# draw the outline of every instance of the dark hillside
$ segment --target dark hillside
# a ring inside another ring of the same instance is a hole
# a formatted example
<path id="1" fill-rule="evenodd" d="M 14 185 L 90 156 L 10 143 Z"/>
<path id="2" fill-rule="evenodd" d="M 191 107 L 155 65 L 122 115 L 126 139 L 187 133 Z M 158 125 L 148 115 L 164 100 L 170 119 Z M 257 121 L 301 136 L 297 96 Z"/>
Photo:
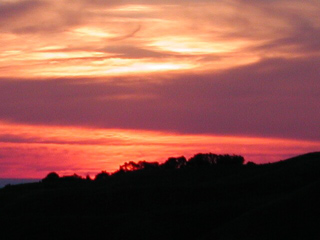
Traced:
<path id="1" fill-rule="evenodd" d="M 143 162 L 135 163 L 131 162 L 124 164 L 120 170 L 112 175 L 102 172 L 96 180 L 83 179 L 76 175 L 62 178 L 52 174 L 39 183 L 10 186 L 0 190 L 0 239 L 74 239 L 78 238 L 135 239 L 276 239 L 305 239 L 318 239 L 320 188 L 320 153 L 312 153 L 276 163 L 263 165 L 247 164 L 243 165 L 238 157 L 228 158 L 227 164 L 221 164 L 221 157 L 213 154 L 196 155 L 190 164 L 182 158 L 170 159 L 163 165 Z"/>
<path id="2" fill-rule="evenodd" d="M 260 186 L 262 194 L 266 195 L 271 192 L 276 193 L 274 199 L 252 209 L 239 217 L 235 218 L 231 223 L 207 235 L 204 239 L 211 239 L 212 235 L 218 236 L 220 240 L 229 239 L 227 240 L 235 239 L 239 240 L 243 239 L 250 240 L 259 239 L 263 240 L 272 239 L 320 239 L 320 171 L 320 153 L 310 153 L 272 164 L 271 170 L 255 179 L 255 183 L 250 184 Z"/>

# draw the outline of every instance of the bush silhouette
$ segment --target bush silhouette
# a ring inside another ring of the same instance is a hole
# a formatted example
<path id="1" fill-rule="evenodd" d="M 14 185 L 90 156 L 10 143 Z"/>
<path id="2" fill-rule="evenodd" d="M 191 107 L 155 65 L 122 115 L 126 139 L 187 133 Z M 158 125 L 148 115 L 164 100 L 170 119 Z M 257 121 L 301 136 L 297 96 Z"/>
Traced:
<path id="1" fill-rule="evenodd" d="M 76 174 L 75 174 L 68 176 L 64 176 L 60 178 L 60 181 L 67 182 L 75 182 L 83 180 L 84 179 L 80 176 Z"/>
<path id="2" fill-rule="evenodd" d="M 244 161 L 243 157 L 239 155 L 219 155 L 211 153 L 199 153 L 191 157 L 188 162 L 184 156 L 178 157 L 171 157 L 166 160 L 162 165 L 157 162 L 150 162 L 142 161 L 136 162 L 132 161 L 126 162 L 120 166 L 119 170 L 111 175 L 118 174 L 122 174 L 128 172 L 142 170 L 166 169 L 179 169 L 187 166 L 190 167 L 205 167 L 219 165 L 243 165 Z"/>
<path id="3" fill-rule="evenodd" d="M 104 181 L 108 179 L 109 179 L 110 176 L 109 173 L 105 172 L 107 171 L 102 171 L 102 172 L 96 175 L 95 177 L 95 181 Z"/>
<path id="4" fill-rule="evenodd" d="M 249 161 L 249 163 L 248 161 L 246 165 L 249 166 L 256 166 L 257 164 L 253 162 Z"/>
<path id="5" fill-rule="evenodd" d="M 179 169 L 185 166 L 186 166 L 187 161 L 185 157 L 183 156 L 180 157 L 176 157 L 178 158 L 172 157 L 168 158 L 168 160 L 164 163 L 161 165 L 164 169 Z"/>
<path id="6" fill-rule="evenodd" d="M 217 161 L 218 155 L 210 153 L 199 153 L 190 158 L 187 164 L 188 166 L 197 167 L 206 166 L 215 165 Z"/>
<path id="7" fill-rule="evenodd" d="M 58 181 L 60 177 L 59 176 L 56 172 L 50 172 L 43 180 L 43 182 L 54 182 Z"/>
<path id="8" fill-rule="evenodd" d="M 217 159 L 216 160 L 216 164 L 219 165 L 243 165 L 244 161 L 244 158 L 242 156 L 236 155 L 218 155 Z"/>
<path id="9" fill-rule="evenodd" d="M 129 171 L 144 170 L 148 170 L 155 169 L 159 168 L 159 163 L 157 162 L 152 162 L 140 161 L 137 163 L 130 161 L 131 162 L 127 162 L 120 166 L 120 171 L 128 172 Z"/>

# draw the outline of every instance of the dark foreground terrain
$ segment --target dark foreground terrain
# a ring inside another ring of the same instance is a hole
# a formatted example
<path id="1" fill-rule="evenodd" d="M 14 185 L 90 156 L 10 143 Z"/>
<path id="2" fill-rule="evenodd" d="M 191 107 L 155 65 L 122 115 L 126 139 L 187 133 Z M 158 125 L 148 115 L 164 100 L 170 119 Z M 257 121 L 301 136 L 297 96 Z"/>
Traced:
<path id="1" fill-rule="evenodd" d="M 112 240 L 125 239 L 161 239 L 165 240 L 192 239 L 207 240 L 211 239 L 224 240 L 263 240 L 270 239 L 293 240 L 320 239 L 320 153 L 311 153 L 280 162 L 262 165 L 248 164 L 196 164 L 188 166 L 170 167 L 149 166 L 139 170 L 131 171 L 132 164 L 122 166 L 122 170 L 110 176 L 106 173 L 101 173 L 94 181 L 74 176 L 62 178 L 52 173 L 41 182 L 37 183 L 8 186 L 0 190 L 0 239 L 108 239 Z"/>

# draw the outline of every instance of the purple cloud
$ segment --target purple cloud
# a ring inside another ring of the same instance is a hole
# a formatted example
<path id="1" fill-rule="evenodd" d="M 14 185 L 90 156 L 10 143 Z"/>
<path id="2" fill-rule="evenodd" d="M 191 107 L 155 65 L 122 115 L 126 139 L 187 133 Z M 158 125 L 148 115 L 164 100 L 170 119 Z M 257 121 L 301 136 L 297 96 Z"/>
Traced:
<path id="1" fill-rule="evenodd" d="M 1 3 L 0 8 L 0 22 L 2 21 L 6 21 L 13 18 L 23 16 L 29 12 L 35 10 L 40 7 L 44 5 L 44 2 L 37 0 L 26 0 L 24 1 L 18 1 Z"/>
<path id="2" fill-rule="evenodd" d="M 0 119 L 31 124 L 74 125 L 110 128 L 123 128 L 171 131 L 183 133 L 205 133 L 235 135 L 283 137 L 291 138 L 320 140 L 319 132 L 320 110 L 317 106 L 320 93 L 319 68 L 320 58 L 286 60 L 282 59 L 270 59 L 251 65 L 237 68 L 219 73 L 174 75 L 165 79 L 158 77 L 155 82 L 145 81 L 131 81 L 118 78 L 111 81 L 96 81 L 92 79 L 55 79 L 42 81 L 1 79 L 0 84 Z"/>

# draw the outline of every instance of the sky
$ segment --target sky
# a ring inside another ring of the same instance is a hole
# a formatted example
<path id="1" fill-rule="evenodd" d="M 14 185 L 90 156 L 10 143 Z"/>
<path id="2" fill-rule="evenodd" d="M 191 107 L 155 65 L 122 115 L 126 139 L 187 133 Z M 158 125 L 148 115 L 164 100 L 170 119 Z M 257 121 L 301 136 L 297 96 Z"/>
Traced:
<path id="1" fill-rule="evenodd" d="M 41 178 L 51 171 L 55 171 L 62 175 L 70 174 L 93 175 L 103 170 L 113 172 L 126 161 L 164 161 L 169 157 L 182 155 L 189 157 L 199 152 L 211 152 L 221 154 L 242 154 L 247 161 L 263 163 L 276 161 L 307 152 L 320 151 L 320 15 L 320 1 L 316 0 L 196 0 L 46 0 L 0 0 L 0 178 Z"/>

